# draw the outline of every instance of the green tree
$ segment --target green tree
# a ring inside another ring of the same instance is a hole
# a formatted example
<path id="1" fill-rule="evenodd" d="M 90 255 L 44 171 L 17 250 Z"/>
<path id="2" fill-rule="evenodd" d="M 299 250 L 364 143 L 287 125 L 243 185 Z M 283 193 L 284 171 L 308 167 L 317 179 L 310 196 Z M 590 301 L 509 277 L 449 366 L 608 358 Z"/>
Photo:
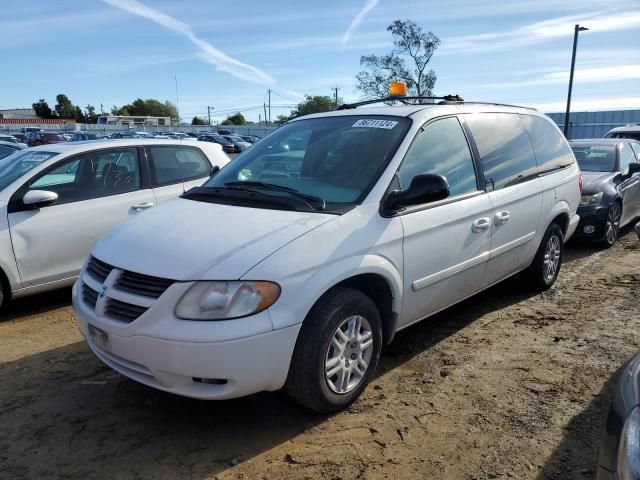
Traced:
<path id="1" fill-rule="evenodd" d="M 222 123 L 224 125 L 244 125 L 246 124 L 246 120 L 242 113 L 238 112 L 234 114 L 227 117 Z"/>
<path id="2" fill-rule="evenodd" d="M 320 113 L 330 111 L 335 109 L 335 102 L 333 98 L 329 96 L 315 96 L 305 95 L 305 100 L 299 104 L 291 113 L 291 118 L 316 113 Z M 338 103 L 341 103 L 340 98 Z"/>
<path id="3" fill-rule="evenodd" d="M 76 110 L 69 98 L 64 94 L 59 94 L 55 97 L 57 102 L 54 108 L 56 112 L 57 116 L 63 119 L 75 119 L 76 115 Z"/>
<path id="4" fill-rule="evenodd" d="M 111 114 L 118 115 L 145 116 L 156 116 L 160 117 L 165 116 L 170 117 L 174 121 L 179 121 L 178 111 L 175 105 L 168 101 L 162 102 L 155 99 L 148 99 L 144 100 L 139 97 L 130 104 L 125 105 L 120 108 L 114 107 Z"/>
<path id="5" fill-rule="evenodd" d="M 208 121 L 203 118 L 196 116 L 194 116 L 191 122 L 191 125 L 208 125 Z"/>
<path id="6" fill-rule="evenodd" d="M 282 114 L 277 116 L 274 122 L 277 125 L 281 125 L 289 121 L 290 119 L 291 118 L 287 115 Z"/>
<path id="7" fill-rule="evenodd" d="M 33 108 L 37 116 L 41 118 L 46 119 L 55 118 L 52 110 L 46 101 L 46 100 L 41 98 L 37 102 L 32 104 L 32 108 Z"/>
<path id="8" fill-rule="evenodd" d="M 83 112 L 81 108 L 79 106 L 75 106 L 74 109 L 74 117 L 73 117 L 76 121 L 77 122 L 82 123 L 86 123 L 87 122 L 86 117 Z"/>
<path id="9" fill-rule="evenodd" d="M 97 115 L 95 107 L 91 105 L 87 105 L 85 108 L 85 114 L 84 112 L 86 124 L 87 123 L 93 123 L 93 124 L 97 123 L 98 113 Z"/>
<path id="10" fill-rule="evenodd" d="M 391 33 L 394 49 L 386 55 L 378 56 L 373 54 L 361 56 L 360 64 L 367 69 L 356 74 L 357 87 L 365 96 L 382 97 L 388 96 L 389 83 L 396 81 L 402 81 L 406 83 L 411 95 L 424 96 L 431 96 L 437 77 L 433 70 L 426 69 L 441 40 L 431 32 L 425 33 L 419 25 L 410 20 L 396 20 L 386 29 Z"/>

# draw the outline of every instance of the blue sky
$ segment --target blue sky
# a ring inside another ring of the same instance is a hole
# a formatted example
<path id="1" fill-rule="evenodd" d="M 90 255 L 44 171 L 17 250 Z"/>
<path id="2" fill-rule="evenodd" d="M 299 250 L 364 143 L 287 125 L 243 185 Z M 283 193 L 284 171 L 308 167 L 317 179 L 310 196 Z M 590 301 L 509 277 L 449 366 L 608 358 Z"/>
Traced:
<path id="1" fill-rule="evenodd" d="M 362 54 L 388 52 L 392 41 L 385 27 L 395 19 L 411 19 L 441 38 L 442 44 L 430 63 L 438 75 L 435 91 L 439 94 L 457 93 L 468 99 L 530 105 L 547 112 L 562 111 L 566 96 L 574 23 L 583 24 L 591 29 L 580 34 L 572 110 L 640 109 L 640 0 L 526 0 L 455 0 L 439 1 L 417 0 L 249 0 L 229 1 L 103 0 L 2 0 L 0 53 L 3 69 L 0 108 L 26 107 L 43 96 L 53 106 L 56 94 L 65 92 L 76 105 L 104 105 L 105 111 L 139 97 L 176 101 L 175 76 L 179 87 L 179 110 L 184 121 L 206 113 L 207 104 L 216 108 L 212 116 L 222 121 L 228 111 L 263 105 L 268 87 L 272 89 L 272 117 L 286 112 L 306 94 L 331 95 L 334 85 L 346 101 L 358 99 L 354 76 L 360 70 L 359 59 Z M 262 108 L 243 111 L 246 117 L 256 121 Z"/>

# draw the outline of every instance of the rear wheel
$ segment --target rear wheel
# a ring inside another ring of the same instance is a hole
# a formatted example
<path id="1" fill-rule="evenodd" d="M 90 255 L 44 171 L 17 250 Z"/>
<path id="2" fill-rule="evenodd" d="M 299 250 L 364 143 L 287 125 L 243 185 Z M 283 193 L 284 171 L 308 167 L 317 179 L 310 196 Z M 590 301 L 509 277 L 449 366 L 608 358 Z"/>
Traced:
<path id="1" fill-rule="evenodd" d="M 617 240 L 620 228 L 621 210 L 620 204 L 616 200 L 610 207 L 608 212 L 607 219 L 605 225 L 605 235 L 602 244 L 608 248 L 612 246 Z"/>
<path id="2" fill-rule="evenodd" d="M 548 227 L 538 250 L 531 265 L 525 270 L 524 275 L 530 285 L 534 290 L 541 291 L 549 289 L 555 282 L 558 276 L 562 264 L 563 246 L 563 232 L 559 225 L 554 223 Z"/>
<path id="3" fill-rule="evenodd" d="M 342 409 L 357 399 L 364 390 L 374 374 L 379 360 L 382 342 L 381 319 L 378 311 L 371 299 L 360 291 L 344 288 L 337 288 L 323 297 L 314 307 L 304 322 L 294 352 L 286 387 L 291 396 L 306 407 L 321 413 L 326 413 Z"/>

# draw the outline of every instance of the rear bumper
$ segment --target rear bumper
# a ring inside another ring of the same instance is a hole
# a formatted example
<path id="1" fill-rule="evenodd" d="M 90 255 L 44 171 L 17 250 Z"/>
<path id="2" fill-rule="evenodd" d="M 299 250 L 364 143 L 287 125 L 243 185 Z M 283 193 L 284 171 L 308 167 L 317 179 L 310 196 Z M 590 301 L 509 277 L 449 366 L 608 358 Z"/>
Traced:
<path id="1" fill-rule="evenodd" d="M 580 221 L 575 233 L 575 238 L 596 240 L 600 240 L 604 238 L 608 211 L 608 206 L 604 205 L 599 205 L 595 206 L 587 206 L 579 207 L 577 212 L 580 217 Z"/>

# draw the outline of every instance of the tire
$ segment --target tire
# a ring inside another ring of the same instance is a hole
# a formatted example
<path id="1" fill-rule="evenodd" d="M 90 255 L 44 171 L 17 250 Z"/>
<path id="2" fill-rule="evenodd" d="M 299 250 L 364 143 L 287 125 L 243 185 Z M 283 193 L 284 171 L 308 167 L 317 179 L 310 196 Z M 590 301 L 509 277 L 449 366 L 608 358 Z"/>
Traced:
<path id="1" fill-rule="evenodd" d="M 303 323 L 294 351 L 286 386 L 287 391 L 297 402 L 310 409 L 320 413 L 327 413 L 341 410 L 356 400 L 364 390 L 372 378 L 379 362 L 382 342 L 382 332 L 380 315 L 373 301 L 360 291 L 347 288 L 335 288 L 317 302 Z M 354 328 L 358 335 L 353 335 Z"/>
<path id="2" fill-rule="evenodd" d="M 562 230 L 558 224 L 554 223 L 548 227 L 532 263 L 524 272 L 524 276 L 531 289 L 535 291 L 544 291 L 549 289 L 555 282 L 557 278 L 561 267 L 564 248 L 563 234 Z"/>
<path id="3" fill-rule="evenodd" d="M 620 226 L 621 212 L 621 206 L 618 201 L 614 201 L 612 205 L 609 208 L 607 215 L 607 219 L 604 226 L 604 237 L 601 242 L 601 245 L 606 248 L 609 248 L 614 245 L 618 238 Z"/>

